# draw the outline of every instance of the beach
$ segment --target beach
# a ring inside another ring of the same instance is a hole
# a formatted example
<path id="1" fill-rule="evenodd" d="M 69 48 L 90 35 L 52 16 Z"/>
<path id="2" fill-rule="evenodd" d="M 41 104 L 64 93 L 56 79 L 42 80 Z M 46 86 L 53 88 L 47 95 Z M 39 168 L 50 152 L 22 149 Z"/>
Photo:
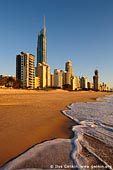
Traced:
<path id="1" fill-rule="evenodd" d="M 69 108 L 66 107 L 71 103 L 82 102 L 94 102 L 97 97 L 102 97 L 106 95 L 111 94 L 106 92 L 96 92 L 88 91 L 72 92 L 60 90 L 43 91 L 29 90 L 2 89 L 0 89 L 0 155 L 1 153 L 0 160 L 0 166 L 32 147 L 32 146 L 42 142 L 47 141 L 51 139 L 58 139 L 56 138 L 67 139 L 72 138 L 73 134 L 71 127 L 76 124 L 70 119 L 60 112 Z"/>

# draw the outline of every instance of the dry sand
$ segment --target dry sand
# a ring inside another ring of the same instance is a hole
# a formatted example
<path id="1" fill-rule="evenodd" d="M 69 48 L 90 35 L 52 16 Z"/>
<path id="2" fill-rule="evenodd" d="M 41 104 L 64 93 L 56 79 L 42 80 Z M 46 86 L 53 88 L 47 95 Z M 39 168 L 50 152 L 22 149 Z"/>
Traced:
<path id="1" fill-rule="evenodd" d="M 104 96 L 110 93 L 96 92 L 69 92 L 60 90 L 48 91 L 42 91 L 24 90 L 0 89 L 0 166 L 9 160 L 23 152 L 34 145 L 43 141 L 56 138 L 68 138 L 72 137 L 71 126 L 75 124 L 74 122 L 65 116 L 59 111 L 65 110 L 68 105 L 75 102 L 80 102 L 95 101 L 95 98 Z"/>

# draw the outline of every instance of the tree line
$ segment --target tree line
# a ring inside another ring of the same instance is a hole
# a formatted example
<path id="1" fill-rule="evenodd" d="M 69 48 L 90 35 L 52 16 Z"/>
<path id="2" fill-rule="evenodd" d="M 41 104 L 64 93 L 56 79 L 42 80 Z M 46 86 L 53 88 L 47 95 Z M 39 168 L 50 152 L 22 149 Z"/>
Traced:
<path id="1" fill-rule="evenodd" d="M 8 76 L 0 78 L 0 87 L 8 87 L 17 88 L 21 88 L 22 86 L 22 81 L 21 80 L 17 80 L 13 77 L 11 76 Z"/>

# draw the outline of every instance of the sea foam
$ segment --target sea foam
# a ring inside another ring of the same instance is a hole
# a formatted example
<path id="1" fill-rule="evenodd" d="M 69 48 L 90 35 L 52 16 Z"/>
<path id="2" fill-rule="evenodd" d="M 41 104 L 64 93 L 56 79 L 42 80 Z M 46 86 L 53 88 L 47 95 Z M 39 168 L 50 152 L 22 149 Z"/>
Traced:
<path id="1" fill-rule="evenodd" d="M 75 141 L 74 143 L 78 150 L 78 153 L 73 151 L 74 158 L 77 162 L 79 167 L 79 169 L 85 168 L 90 169 L 96 169 L 94 168 L 101 169 L 112 169 L 113 165 L 113 114 L 113 95 L 109 96 L 107 96 L 103 98 L 98 98 L 97 101 L 99 102 L 90 102 L 84 103 L 80 102 L 78 103 L 74 103 L 68 107 L 70 109 L 62 112 L 64 113 L 64 114 L 72 119 L 78 123 L 78 125 L 73 127 L 72 129 L 75 134 Z M 89 157 L 82 153 L 82 151 L 79 151 L 83 149 L 84 147 L 91 155 L 93 159 L 89 161 Z M 96 167 L 96 163 L 90 163 L 93 162 L 94 156 L 99 162 L 100 167 Z"/>
<path id="2" fill-rule="evenodd" d="M 98 98 L 96 102 L 89 102 L 85 103 L 81 102 L 72 104 L 68 106 L 69 110 L 62 111 L 64 114 L 75 121 L 78 125 L 73 126 L 72 129 L 74 133 L 74 137 L 71 139 L 56 139 L 39 144 L 35 146 L 25 153 L 2 167 L 1 170 L 10 170 L 23 169 L 25 168 L 24 164 L 30 166 L 25 166 L 29 169 L 36 168 L 46 169 L 44 168 L 51 169 L 74 169 L 87 170 L 85 169 L 93 170 L 91 169 L 100 170 L 113 169 L 113 135 L 113 95 L 110 95 L 103 98 Z M 43 162 L 43 166 L 39 166 L 40 160 Z M 57 160 L 53 162 L 54 158 Z M 46 160 L 46 166 L 44 166 Z M 31 161 L 31 164 L 28 162 Z M 65 160 L 64 158 L 65 155 Z M 68 161 L 67 159 L 68 156 Z"/>

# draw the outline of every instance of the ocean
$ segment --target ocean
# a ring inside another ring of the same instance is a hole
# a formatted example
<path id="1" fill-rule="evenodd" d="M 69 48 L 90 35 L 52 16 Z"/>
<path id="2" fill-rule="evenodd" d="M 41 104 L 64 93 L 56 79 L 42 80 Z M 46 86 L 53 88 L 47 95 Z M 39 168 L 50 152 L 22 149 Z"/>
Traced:
<path id="1" fill-rule="evenodd" d="M 35 146 L 20 156 L 4 165 L 0 170 L 10 170 L 23 169 L 27 168 L 28 170 L 49 169 L 62 169 L 91 170 L 102 170 L 113 169 L 113 95 L 110 95 L 103 98 L 97 98 L 97 102 L 87 102 L 85 103 L 81 102 L 72 104 L 68 106 L 68 110 L 63 111 L 63 115 L 64 114 L 75 121 L 75 126 L 72 127 L 72 130 L 75 136 L 71 139 L 55 139 L 48 141 L 42 143 Z"/>
<path id="2" fill-rule="evenodd" d="M 72 129 L 74 133 L 75 136 L 73 140 L 75 147 L 73 151 L 73 160 L 75 160 L 77 165 L 79 169 L 113 169 L 113 95 L 109 96 L 107 96 L 103 98 L 98 98 L 97 101 L 99 102 L 75 103 L 71 104 L 73 105 L 68 106 L 69 110 L 64 111 L 63 113 L 67 116 L 74 120 L 74 121 L 78 123 L 78 125 L 73 127 Z"/>

